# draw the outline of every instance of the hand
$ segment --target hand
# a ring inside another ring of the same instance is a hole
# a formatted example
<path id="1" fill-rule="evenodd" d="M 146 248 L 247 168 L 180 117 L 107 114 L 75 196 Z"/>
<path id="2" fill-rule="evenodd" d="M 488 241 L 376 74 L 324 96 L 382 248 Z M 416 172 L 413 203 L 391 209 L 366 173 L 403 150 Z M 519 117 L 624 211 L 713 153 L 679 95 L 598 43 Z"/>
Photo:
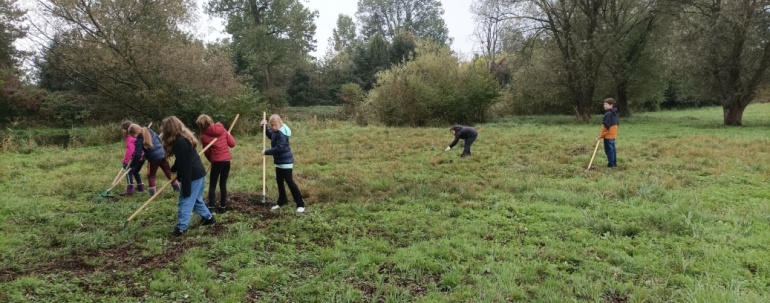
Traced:
<path id="1" fill-rule="evenodd" d="M 597 137 L 596 139 L 598 142 L 601 138 L 602 137 Z"/>
<path id="2" fill-rule="evenodd" d="M 444 152 L 450 151 L 451 150 L 451 146 L 450 148 L 449 146 L 445 148 Z"/>
<path id="3" fill-rule="evenodd" d="M 263 120 L 261 120 L 260 124 L 263 126 L 267 124 L 267 122 L 264 118 Z"/>
<path id="4" fill-rule="evenodd" d="M 126 163 L 122 163 L 122 168 L 125 170 L 127 168 L 128 164 Z"/>
<path id="5" fill-rule="evenodd" d="M 263 150 L 261 154 L 264 156 L 265 154 L 265 150 Z"/>

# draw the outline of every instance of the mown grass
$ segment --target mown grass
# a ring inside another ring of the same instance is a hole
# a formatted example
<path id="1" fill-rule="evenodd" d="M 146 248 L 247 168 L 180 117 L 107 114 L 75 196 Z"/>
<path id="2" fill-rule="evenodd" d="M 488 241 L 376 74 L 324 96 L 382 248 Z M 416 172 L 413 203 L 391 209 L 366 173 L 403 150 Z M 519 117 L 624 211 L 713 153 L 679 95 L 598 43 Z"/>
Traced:
<path id="1" fill-rule="evenodd" d="M 459 150 L 438 154 L 452 140 L 446 128 L 411 128 L 355 127 L 351 123 L 318 119 L 288 122 L 294 132 L 295 176 L 306 198 L 308 212 L 297 216 L 290 207 L 275 214 L 262 211 L 224 213 L 213 228 L 194 227 L 180 240 L 167 236 L 175 223 L 175 194 L 167 192 L 124 228 L 124 220 L 148 197 L 139 196 L 98 203 L 89 200 L 107 187 L 119 167 L 121 144 L 72 148 L 34 148 L 23 153 L 7 152 L 0 157 L 0 229 L 0 302 L 516 302 L 770 302 L 770 264 L 766 257 L 770 232 L 768 128 L 770 105 L 752 105 L 743 120 L 748 127 L 728 128 L 719 126 L 721 114 L 718 108 L 643 114 L 621 120 L 618 169 L 605 169 L 606 159 L 600 149 L 595 161 L 596 169 L 586 172 L 599 126 L 578 124 L 568 117 L 517 117 L 483 124 L 470 159 L 458 159 Z M 261 195 L 261 138 L 239 136 L 229 186 L 234 195 Z M 268 197 L 276 197 L 272 166 L 267 167 Z"/>

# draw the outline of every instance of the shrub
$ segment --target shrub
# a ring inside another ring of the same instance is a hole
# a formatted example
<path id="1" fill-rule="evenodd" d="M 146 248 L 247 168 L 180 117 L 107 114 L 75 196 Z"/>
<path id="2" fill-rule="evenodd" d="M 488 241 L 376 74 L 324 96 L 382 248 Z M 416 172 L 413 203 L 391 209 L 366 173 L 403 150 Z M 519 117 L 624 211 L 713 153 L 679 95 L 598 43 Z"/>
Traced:
<path id="1" fill-rule="evenodd" d="M 459 59 L 451 53 L 448 47 L 429 44 L 422 44 L 417 50 L 416 59 L 394 67 L 378 74 L 378 82 L 367 98 L 367 103 L 379 121 L 389 126 L 401 126 L 405 125 L 418 126 L 452 123 L 472 124 L 486 121 L 488 109 L 499 94 L 499 88 L 492 76 L 485 70 L 461 63 Z"/>

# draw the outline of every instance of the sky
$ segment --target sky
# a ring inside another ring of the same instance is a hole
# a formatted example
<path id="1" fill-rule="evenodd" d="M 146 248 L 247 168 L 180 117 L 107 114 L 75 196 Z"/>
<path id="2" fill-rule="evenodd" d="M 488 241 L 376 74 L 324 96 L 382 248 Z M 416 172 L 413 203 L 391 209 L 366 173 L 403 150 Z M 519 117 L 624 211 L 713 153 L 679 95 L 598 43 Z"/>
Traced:
<path id="1" fill-rule="evenodd" d="M 443 18 L 449 30 L 449 35 L 453 40 L 451 47 L 461 58 L 470 59 L 474 49 L 473 36 L 474 24 L 470 10 L 472 0 L 440 0 L 445 11 Z M 316 32 L 316 49 L 311 55 L 320 58 L 324 56 L 328 49 L 328 40 L 331 36 L 333 30 L 336 26 L 336 21 L 339 14 L 345 14 L 355 18 L 358 0 L 300 0 L 303 4 L 319 13 L 315 21 L 317 27 Z M 198 8 L 197 26 L 191 29 L 196 36 L 206 41 L 212 41 L 229 36 L 224 31 L 223 19 L 213 18 L 205 13 L 204 7 L 209 0 L 196 0 Z M 30 38 L 15 41 L 17 48 L 25 50 L 36 50 L 35 43 L 43 40 Z M 30 1 L 20 1 L 21 6 L 29 10 L 34 10 L 34 4 Z"/>
<path id="2" fill-rule="evenodd" d="M 449 30 L 449 35 L 453 38 L 452 49 L 464 58 L 470 58 L 474 48 L 473 37 L 474 24 L 470 10 L 472 0 L 440 0 L 445 11 L 443 18 Z M 315 36 L 317 44 L 316 50 L 310 54 L 318 58 L 326 54 L 328 47 L 328 39 L 332 36 L 332 32 L 336 25 L 337 17 L 341 14 L 345 14 L 355 18 L 358 0 L 299 0 L 312 10 L 316 10 L 319 14 L 315 21 L 317 27 Z M 224 37 L 222 19 L 206 17 L 201 8 L 199 18 L 202 23 L 207 25 L 196 28 L 196 34 L 200 37 L 209 41 Z M 208 0 L 197 0 L 200 9 Z"/>

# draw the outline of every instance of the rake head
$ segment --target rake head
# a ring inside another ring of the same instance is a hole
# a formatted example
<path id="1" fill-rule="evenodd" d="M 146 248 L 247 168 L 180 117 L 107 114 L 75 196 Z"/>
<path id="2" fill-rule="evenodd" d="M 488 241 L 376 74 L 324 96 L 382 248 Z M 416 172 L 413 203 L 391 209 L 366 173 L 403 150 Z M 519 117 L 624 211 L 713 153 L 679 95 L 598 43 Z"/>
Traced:
<path id="1" fill-rule="evenodd" d="M 92 198 L 91 200 L 94 201 L 103 201 L 103 200 L 115 198 L 115 195 L 110 191 L 112 190 L 105 190 Z"/>

